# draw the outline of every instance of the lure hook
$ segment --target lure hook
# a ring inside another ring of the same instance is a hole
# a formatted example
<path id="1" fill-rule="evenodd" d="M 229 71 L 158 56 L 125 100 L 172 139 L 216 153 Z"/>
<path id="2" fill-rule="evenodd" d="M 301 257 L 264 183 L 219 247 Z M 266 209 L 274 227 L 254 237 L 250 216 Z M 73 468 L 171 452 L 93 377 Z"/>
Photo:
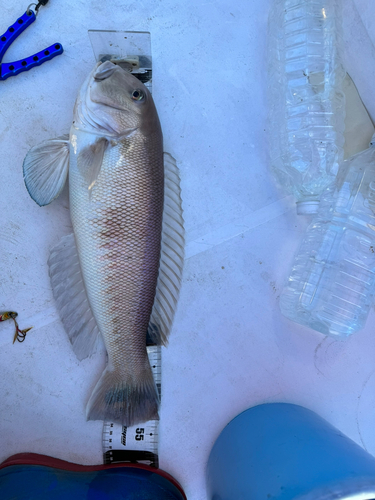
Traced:
<path id="1" fill-rule="evenodd" d="M 12 311 L 8 311 L 0 314 L 0 322 L 10 319 L 14 320 L 15 326 L 15 332 L 13 340 L 13 345 L 17 339 L 18 342 L 23 342 L 25 339 L 27 332 L 33 327 L 31 327 L 21 330 L 16 320 L 18 313 Z"/>

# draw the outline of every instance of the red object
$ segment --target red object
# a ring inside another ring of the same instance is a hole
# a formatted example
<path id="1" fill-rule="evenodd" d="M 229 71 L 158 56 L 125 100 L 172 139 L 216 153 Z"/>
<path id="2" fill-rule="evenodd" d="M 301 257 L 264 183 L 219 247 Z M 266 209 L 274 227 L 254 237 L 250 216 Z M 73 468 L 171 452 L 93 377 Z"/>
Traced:
<path id="1" fill-rule="evenodd" d="M 106 465 L 82 465 L 69 462 L 59 459 L 43 455 L 32 453 L 19 453 L 10 457 L 0 464 L 0 469 L 10 466 L 19 465 L 37 465 L 49 467 L 57 469 L 75 472 L 86 472 L 104 470 L 116 468 L 123 468 L 127 467 L 146 470 L 163 477 L 172 483 L 181 493 L 186 500 L 186 496 L 180 484 L 168 473 L 160 469 L 141 464 L 125 463 L 121 463 Z"/>

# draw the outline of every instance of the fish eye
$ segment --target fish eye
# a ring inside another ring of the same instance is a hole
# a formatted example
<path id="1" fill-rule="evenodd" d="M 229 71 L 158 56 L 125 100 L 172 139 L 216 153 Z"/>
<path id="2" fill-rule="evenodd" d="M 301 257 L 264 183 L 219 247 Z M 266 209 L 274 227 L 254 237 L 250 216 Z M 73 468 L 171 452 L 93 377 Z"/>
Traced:
<path id="1" fill-rule="evenodd" d="M 132 94 L 132 99 L 138 101 L 142 101 L 140 100 L 144 99 L 144 93 L 140 90 L 136 89 L 138 90 L 134 90 Z"/>

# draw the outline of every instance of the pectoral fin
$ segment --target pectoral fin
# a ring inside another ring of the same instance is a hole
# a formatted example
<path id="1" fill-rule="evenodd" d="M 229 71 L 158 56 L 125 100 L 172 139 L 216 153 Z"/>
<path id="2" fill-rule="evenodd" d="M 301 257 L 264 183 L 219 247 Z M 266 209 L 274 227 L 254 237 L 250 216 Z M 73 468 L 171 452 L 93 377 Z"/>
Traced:
<path id="1" fill-rule="evenodd" d="M 99 138 L 92 144 L 83 149 L 79 154 L 77 159 L 77 163 L 78 169 L 84 178 L 88 189 L 90 193 L 95 184 L 100 172 L 102 164 L 105 151 L 109 145 L 109 141 L 105 138 Z"/>
<path id="2" fill-rule="evenodd" d="M 65 184 L 69 167 L 69 136 L 64 136 L 53 140 L 45 141 L 31 149 L 26 156 L 23 165 L 23 174 L 26 187 L 31 197 L 39 206 L 46 206 L 59 196 Z"/>

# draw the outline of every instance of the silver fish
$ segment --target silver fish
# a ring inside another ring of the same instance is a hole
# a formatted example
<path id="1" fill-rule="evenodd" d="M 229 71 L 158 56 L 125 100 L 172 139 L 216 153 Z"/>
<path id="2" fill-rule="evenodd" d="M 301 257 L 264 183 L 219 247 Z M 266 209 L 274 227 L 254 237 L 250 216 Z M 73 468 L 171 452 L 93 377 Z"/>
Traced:
<path id="1" fill-rule="evenodd" d="M 87 419 L 107 419 L 129 426 L 158 417 L 158 396 L 146 350 L 147 331 L 157 344 L 166 344 L 178 297 L 182 273 L 184 237 L 178 170 L 172 156 L 163 154 L 162 133 L 155 105 L 147 88 L 131 74 L 108 61 L 97 65 L 82 86 L 75 105 L 73 122 L 69 136 L 45 142 L 31 149 L 24 160 L 24 180 L 30 196 L 41 206 L 48 204 L 61 193 L 69 170 L 70 210 L 74 234 L 65 236 L 51 252 L 48 263 L 53 292 L 63 323 L 79 360 L 89 356 L 95 349 L 100 332 L 107 350 L 108 363 L 87 404 Z"/>

